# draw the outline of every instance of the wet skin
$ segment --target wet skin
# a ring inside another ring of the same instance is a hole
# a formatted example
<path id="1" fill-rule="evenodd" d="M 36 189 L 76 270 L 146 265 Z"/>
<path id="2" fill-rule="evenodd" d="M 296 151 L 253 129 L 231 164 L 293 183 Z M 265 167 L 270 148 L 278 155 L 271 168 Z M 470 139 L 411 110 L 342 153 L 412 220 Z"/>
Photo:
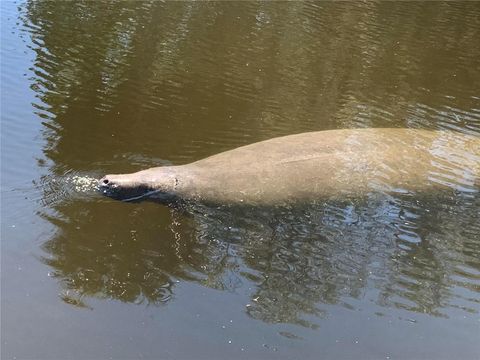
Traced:
<path id="1" fill-rule="evenodd" d="M 410 129 L 346 129 L 305 133 L 271 139 L 224 152 L 186 165 L 157 167 L 130 174 L 107 175 L 99 181 L 100 190 L 106 195 L 120 200 L 137 200 L 147 198 L 165 202 L 178 198 L 186 200 L 220 204 L 240 204 L 267 205 L 364 195 L 381 192 L 426 191 L 442 188 L 454 189 L 467 186 L 477 186 L 480 173 L 480 138 L 449 131 L 434 131 Z"/>

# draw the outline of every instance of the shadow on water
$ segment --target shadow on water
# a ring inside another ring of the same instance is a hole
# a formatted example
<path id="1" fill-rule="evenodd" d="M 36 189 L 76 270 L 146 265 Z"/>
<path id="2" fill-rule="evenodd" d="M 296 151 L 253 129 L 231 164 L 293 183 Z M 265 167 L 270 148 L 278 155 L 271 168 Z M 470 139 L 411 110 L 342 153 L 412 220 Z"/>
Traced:
<path id="1" fill-rule="evenodd" d="M 261 139 L 307 130 L 352 127 L 418 127 L 455 130 L 478 135 L 480 129 L 479 100 L 475 85 L 480 56 L 475 27 L 450 27 L 451 22 L 478 24 L 476 5 L 449 3 L 430 4 L 354 3 L 242 3 L 80 2 L 30 2 L 22 12 L 36 55 L 31 88 L 36 92 L 35 112 L 44 123 L 44 159 L 38 160 L 49 172 L 43 184 L 74 170 L 74 174 L 129 172 L 165 162 L 159 156 L 178 164 Z M 365 305 L 356 300 L 438 316 L 448 316 L 446 310 L 453 307 L 473 312 L 478 307 L 480 287 L 479 192 L 438 194 L 429 198 L 406 194 L 290 208 L 264 209 L 219 209 L 196 206 L 180 211 L 149 203 L 128 204 L 95 197 L 68 199 L 70 192 L 53 199 L 58 189 L 49 185 L 44 192 L 45 207 L 38 214 L 56 227 L 56 233 L 41 246 L 46 253 L 41 260 L 52 268 L 51 275 L 60 282 L 63 300 L 73 305 L 88 307 L 89 296 L 145 304 L 168 304 L 175 296 L 175 281 L 191 281 L 224 291 L 251 288 L 248 315 L 266 322 L 284 322 L 316 327 L 309 315 L 324 316 L 327 303 L 354 309 Z"/>

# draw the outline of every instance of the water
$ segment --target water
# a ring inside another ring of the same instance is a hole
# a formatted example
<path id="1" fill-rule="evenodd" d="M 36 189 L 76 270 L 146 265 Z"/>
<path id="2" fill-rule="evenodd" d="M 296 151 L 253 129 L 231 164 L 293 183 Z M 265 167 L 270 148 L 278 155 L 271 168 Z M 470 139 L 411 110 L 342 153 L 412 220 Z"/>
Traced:
<path id="1" fill-rule="evenodd" d="M 422 195 L 410 193 L 282 208 L 225 209 L 195 205 L 179 210 L 152 203 L 122 203 L 97 195 L 94 180 L 106 173 L 126 173 L 152 166 L 188 163 L 227 149 L 277 136 L 313 130 L 361 127 L 401 127 L 454 130 L 480 137 L 480 20 L 479 3 L 292 3 L 32 2 L 2 2 L 1 101 L 1 335 L 2 359 L 215 358 L 477 358 L 480 351 L 480 196 L 478 188 Z"/>

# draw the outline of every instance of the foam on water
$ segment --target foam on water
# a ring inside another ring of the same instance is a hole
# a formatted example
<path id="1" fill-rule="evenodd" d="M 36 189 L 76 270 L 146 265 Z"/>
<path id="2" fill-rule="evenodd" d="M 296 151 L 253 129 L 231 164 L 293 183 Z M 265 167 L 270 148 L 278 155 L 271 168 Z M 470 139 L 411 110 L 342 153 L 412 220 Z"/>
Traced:
<path id="1" fill-rule="evenodd" d="M 65 181 L 71 184 L 75 192 L 79 192 L 84 193 L 93 191 L 98 189 L 98 179 L 87 175 L 82 176 L 80 175 L 75 175 L 71 176 L 66 176 Z"/>
<path id="2" fill-rule="evenodd" d="M 34 187 L 39 192 L 38 197 L 38 201 L 45 206 L 50 206 L 56 203 L 63 202 L 67 202 L 80 199 L 85 200 L 97 197 L 98 183 L 98 177 L 88 174 L 77 173 L 73 171 L 69 171 L 64 176 L 48 175 L 42 176 L 39 181 L 34 181 Z"/>

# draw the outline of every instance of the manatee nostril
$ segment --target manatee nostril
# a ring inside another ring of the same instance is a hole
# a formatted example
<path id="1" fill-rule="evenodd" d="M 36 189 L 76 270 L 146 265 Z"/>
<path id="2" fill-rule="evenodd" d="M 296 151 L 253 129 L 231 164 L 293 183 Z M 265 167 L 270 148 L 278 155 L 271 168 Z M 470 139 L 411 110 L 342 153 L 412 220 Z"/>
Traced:
<path id="1" fill-rule="evenodd" d="M 109 180 L 108 179 L 104 179 L 103 182 L 103 184 L 107 185 L 109 182 Z"/>

